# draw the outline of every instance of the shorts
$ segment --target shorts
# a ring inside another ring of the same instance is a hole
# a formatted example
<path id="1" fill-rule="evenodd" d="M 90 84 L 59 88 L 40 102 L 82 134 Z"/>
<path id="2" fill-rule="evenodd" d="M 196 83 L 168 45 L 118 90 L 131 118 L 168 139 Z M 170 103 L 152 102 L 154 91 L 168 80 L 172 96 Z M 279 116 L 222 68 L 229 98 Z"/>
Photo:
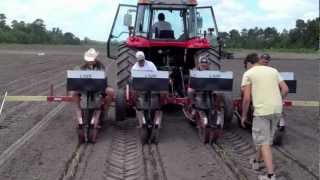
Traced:
<path id="1" fill-rule="evenodd" d="M 252 133 L 253 141 L 256 146 L 263 145 L 272 145 L 274 136 L 277 129 L 277 126 L 281 117 L 281 114 L 271 114 L 273 115 L 261 116 L 256 116 L 253 118 Z"/>

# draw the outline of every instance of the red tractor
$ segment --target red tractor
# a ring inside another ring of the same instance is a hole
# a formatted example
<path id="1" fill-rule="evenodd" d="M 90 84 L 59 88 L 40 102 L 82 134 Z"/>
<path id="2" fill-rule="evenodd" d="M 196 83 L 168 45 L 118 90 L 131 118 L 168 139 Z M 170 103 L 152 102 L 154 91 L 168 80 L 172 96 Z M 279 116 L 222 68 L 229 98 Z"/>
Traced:
<path id="1" fill-rule="evenodd" d="M 161 102 L 180 104 L 186 109 L 190 102 L 187 95 L 187 89 L 190 78 L 190 70 L 195 69 L 197 66 L 199 57 L 206 57 L 210 62 L 210 70 L 221 71 L 222 40 L 218 35 L 218 30 L 214 14 L 212 7 L 199 7 L 196 0 L 139 0 L 137 6 L 120 4 L 108 39 L 107 50 L 108 57 L 116 60 L 117 70 L 117 85 L 118 91 L 116 99 L 116 120 L 120 121 L 125 119 L 126 115 L 132 114 L 132 107 L 135 102 L 130 97 L 131 91 L 127 89 L 131 74 L 131 67 L 136 63 L 135 53 L 138 51 L 143 51 L 147 59 L 153 62 L 156 66 L 158 70 L 168 71 L 171 84 L 168 87 L 169 94 L 166 99 L 160 99 Z M 218 104 L 223 104 L 218 108 L 224 110 L 225 127 L 229 124 L 233 116 L 232 103 L 231 97 L 223 93 L 216 92 L 212 94 L 212 101 L 222 100 L 220 102 L 211 102 L 212 108 Z M 160 21 L 164 21 L 168 24 L 166 28 L 154 27 Z"/>

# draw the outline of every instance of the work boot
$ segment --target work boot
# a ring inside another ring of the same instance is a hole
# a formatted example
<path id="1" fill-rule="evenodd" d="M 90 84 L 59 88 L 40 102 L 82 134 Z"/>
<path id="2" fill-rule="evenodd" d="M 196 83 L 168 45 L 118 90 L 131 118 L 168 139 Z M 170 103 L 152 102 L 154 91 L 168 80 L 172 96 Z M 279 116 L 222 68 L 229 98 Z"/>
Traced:
<path id="1" fill-rule="evenodd" d="M 252 169 L 257 171 L 258 170 L 260 169 L 260 165 L 259 162 L 254 159 L 256 158 L 250 158 L 249 162 L 252 167 Z"/>
<path id="2" fill-rule="evenodd" d="M 258 180 L 276 180 L 276 179 L 275 175 L 273 175 L 270 177 L 267 175 L 259 175 L 258 178 Z"/>

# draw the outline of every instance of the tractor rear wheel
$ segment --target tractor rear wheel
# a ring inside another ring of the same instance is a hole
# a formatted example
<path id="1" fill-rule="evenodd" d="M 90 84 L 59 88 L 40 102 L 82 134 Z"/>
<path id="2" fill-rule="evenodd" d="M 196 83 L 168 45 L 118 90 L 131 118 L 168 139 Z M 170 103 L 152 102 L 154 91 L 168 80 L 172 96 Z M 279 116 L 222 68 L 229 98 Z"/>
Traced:
<path id="1" fill-rule="evenodd" d="M 224 124 L 224 128 L 228 128 L 231 124 L 233 117 L 234 112 L 233 107 L 233 102 L 231 96 L 232 95 L 225 94 L 221 94 L 219 99 L 220 99 L 221 103 L 220 101 L 220 107 L 221 105 L 223 110 Z"/>
<path id="2" fill-rule="evenodd" d="M 118 46 L 118 56 L 116 61 L 117 65 L 117 84 L 118 92 L 116 98 L 116 105 L 115 109 L 116 113 L 116 121 L 121 121 L 125 120 L 126 115 L 134 116 L 135 112 L 131 107 L 127 107 L 126 101 L 125 98 L 125 88 L 129 81 L 131 74 L 131 69 L 134 64 L 135 64 L 136 60 L 135 55 L 137 51 L 138 50 L 130 48 L 125 44 L 127 43 L 123 43 Z"/>
<path id="3" fill-rule="evenodd" d="M 117 65 L 117 85 L 118 89 L 124 89 L 128 83 L 129 80 L 131 75 L 131 69 L 134 64 L 135 64 L 136 60 L 135 55 L 137 51 L 138 50 L 130 48 L 124 43 L 118 46 L 118 56 L 116 61 Z"/>
<path id="4" fill-rule="evenodd" d="M 125 93 L 123 89 L 119 89 L 121 90 L 118 90 L 115 101 L 115 117 L 116 121 L 124 121 L 126 116 L 126 105 L 127 107 Z"/>

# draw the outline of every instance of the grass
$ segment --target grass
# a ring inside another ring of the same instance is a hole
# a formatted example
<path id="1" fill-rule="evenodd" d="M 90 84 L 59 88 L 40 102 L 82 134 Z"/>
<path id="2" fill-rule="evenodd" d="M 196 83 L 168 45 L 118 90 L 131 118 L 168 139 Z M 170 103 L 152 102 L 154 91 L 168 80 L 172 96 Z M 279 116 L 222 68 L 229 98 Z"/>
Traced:
<path id="1" fill-rule="evenodd" d="M 258 50 L 258 52 L 259 51 L 264 52 L 284 52 L 297 53 L 320 54 L 320 50 L 308 49 L 303 48 L 295 49 L 279 48 L 275 49 L 264 49 Z M 233 52 L 237 51 L 235 52 L 251 50 L 257 51 L 256 49 L 235 49 L 231 48 L 229 49 L 225 49 L 228 51 Z"/>

